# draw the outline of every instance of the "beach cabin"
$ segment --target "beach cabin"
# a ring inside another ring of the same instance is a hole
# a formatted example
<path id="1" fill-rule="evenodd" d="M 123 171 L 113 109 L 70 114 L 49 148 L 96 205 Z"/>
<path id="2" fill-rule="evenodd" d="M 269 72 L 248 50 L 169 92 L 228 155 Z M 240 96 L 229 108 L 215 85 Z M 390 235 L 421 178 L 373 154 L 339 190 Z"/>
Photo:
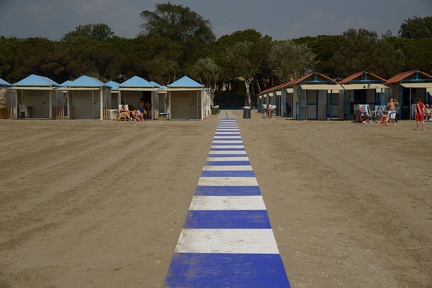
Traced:
<path id="1" fill-rule="evenodd" d="M 46 77 L 33 74 L 12 85 L 16 94 L 13 105 L 14 108 L 13 117 L 20 119 L 28 118 L 37 119 L 55 119 L 63 117 L 63 91 L 60 89 L 61 85 Z"/>
<path id="2" fill-rule="evenodd" d="M 204 91 L 204 85 L 203 85 L 188 77 L 186 75 L 180 79 L 168 85 L 167 86 L 168 95 L 169 103 L 169 119 L 181 120 L 204 119 L 205 112 L 204 109 L 204 99 L 205 95 Z"/>
<path id="3" fill-rule="evenodd" d="M 138 76 L 135 76 L 118 85 L 119 86 L 118 91 L 118 100 L 119 104 L 125 104 L 129 106 L 129 110 L 136 110 L 140 107 L 138 105 L 142 97 L 144 103 L 148 102 L 151 103 L 151 110 L 150 119 L 158 119 L 159 115 L 159 97 L 158 93 L 159 87 L 144 79 Z"/>
<path id="4" fill-rule="evenodd" d="M 293 90 L 294 92 L 293 85 L 290 83 L 294 81 L 290 81 L 280 86 L 281 94 L 281 116 L 286 117 L 293 117 L 293 109 L 292 111 L 294 97 L 293 96 Z"/>
<path id="5" fill-rule="evenodd" d="M 373 111 L 376 105 L 385 105 L 387 100 L 386 93 L 388 93 L 388 87 L 384 84 L 386 80 L 385 79 L 367 71 L 362 71 L 355 73 L 350 76 L 339 81 L 338 83 L 344 88 L 343 92 L 343 99 L 341 99 L 341 103 L 343 103 L 343 110 L 340 114 L 340 119 L 346 119 L 348 120 L 353 119 L 353 108 L 355 104 L 369 104 L 369 106 Z"/>
<path id="6" fill-rule="evenodd" d="M 415 114 L 416 98 L 420 97 L 424 103 L 428 103 L 431 104 L 432 100 L 432 76 L 424 72 L 417 70 L 412 70 L 400 73 L 389 79 L 385 83 L 389 88 L 389 93 L 388 97 L 392 97 L 398 101 L 400 105 L 399 108 L 399 114 L 401 119 L 415 119 Z"/>
<path id="7" fill-rule="evenodd" d="M 286 117 L 292 117 L 292 99 L 293 89 L 289 82 L 288 82 L 272 87 L 261 92 L 257 96 L 258 112 L 263 112 L 263 106 L 269 104 L 276 105 L 276 115 Z"/>
<path id="8" fill-rule="evenodd" d="M 6 81 L 0 78 L 0 119 L 6 119 L 12 116 L 13 107 L 12 102 L 12 95 L 13 91 L 11 91 L 10 87 L 12 87 L 12 85 Z"/>
<path id="9" fill-rule="evenodd" d="M 343 102 L 341 98 L 340 93 L 344 88 L 334 80 L 318 72 L 312 72 L 304 76 L 289 83 L 293 88 L 293 103 L 292 107 L 294 120 L 326 120 L 339 119 Z"/>
<path id="10" fill-rule="evenodd" d="M 67 119 L 97 119 L 101 120 L 110 118 L 108 111 L 111 107 L 111 87 L 95 78 L 84 75 L 68 83 L 69 84 L 61 89 L 66 92 L 67 112 Z"/>
<path id="11" fill-rule="evenodd" d="M 111 109 L 118 109 L 118 105 L 121 104 L 118 100 L 119 99 L 118 94 L 119 93 L 118 90 L 120 84 L 117 82 L 113 81 L 109 81 L 105 83 L 105 84 L 111 87 Z"/>

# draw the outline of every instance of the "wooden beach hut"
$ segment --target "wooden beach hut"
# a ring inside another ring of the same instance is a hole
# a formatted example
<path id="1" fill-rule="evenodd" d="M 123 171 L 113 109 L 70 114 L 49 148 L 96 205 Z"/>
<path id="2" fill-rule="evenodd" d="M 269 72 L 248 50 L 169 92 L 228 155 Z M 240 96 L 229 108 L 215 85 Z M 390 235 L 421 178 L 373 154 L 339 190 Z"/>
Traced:
<path id="1" fill-rule="evenodd" d="M 46 77 L 32 74 L 27 77 L 13 84 L 13 89 L 16 93 L 13 105 L 14 109 L 13 115 L 16 118 L 51 119 L 62 118 L 63 114 L 63 94 L 61 89 L 59 89 L 61 85 Z"/>
<path id="2" fill-rule="evenodd" d="M 118 109 L 118 105 L 121 104 L 118 99 L 119 98 L 118 95 L 119 83 L 114 81 L 107 81 L 109 82 L 104 83 L 110 87 L 111 87 L 111 109 Z"/>
<path id="3" fill-rule="evenodd" d="M 158 93 L 159 87 L 144 79 L 138 76 L 135 76 L 119 84 L 118 92 L 118 100 L 119 104 L 127 104 L 130 110 L 138 109 L 138 104 L 141 98 L 143 98 L 144 102 L 148 102 L 151 103 L 151 113 L 150 115 L 151 119 L 158 119 L 159 115 L 159 97 Z"/>
<path id="4" fill-rule="evenodd" d="M 12 93 L 11 89 L 8 89 L 13 85 L 0 78 L 0 119 L 4 119 L 8 118 L 13 115 L 12 114 Z"/>
<path id="5" fill-rule="evenodd" d="M 111 87 L 95 78 L 84 75 L 68 83 L 68 86 L 61 88 L 66 92 L 67 110 L 67 119 L 108 119 L 109 115 L 108 111 L 111 107 Z"/>
<path id="6" fill-rule="evenodd" d="M 170 109 L 169 119 L 184 120 L 200 119 L 200 120 L 204 119 L 205 112 L 204 105 L 205 104 L 204 97 L 205 97 L 204 90 L 204 85 L 201 84 L 192 79 L 187 76 L 185 76 L 180 79 L 168 85 L 167 86 L 168 95 L 169 103 L 169 111 Z"/>
<path id="7" fill-rule="evenodd" d="M 300 78 L 289 83 L 293 88 L 293 117 L 297 120 L 326 120 L 339 119 L 343 102 L 341 98 L 340 93 L 344 88 L 334 80 L 318 72 L 312 72 Z"/>
<path id="8" fill-rule="evenodd" d="M 353 119 L 353 108 L 355 104 L 369 104 L 370 108 L 374 110 L 375 105 L 385 105 L 387 100 L 386 94 L 388 93 L 388 86 L 384 85 L 386 79 L 383 78 L 367 71 L 360 71 L 349 76 L 337 82 L 344 88 L 343 93 L 343 100 L 341 101 L 343 110 L 340 114 L 340 119 Z"/>
<path id="9" fill-rule="evenodd" d="M 400 105 L 399 109 L 400 113 L 399 114 L 402 119 L 414 119 L 415 115 L 415 102 L 416 97 L 420 97 L 424 103 L 432 103 L 432 76 L 416 69 L 400 73 L 387 80 L 385 83 L 389 88 L 389 95 L 387 96 L 397 99 Z"/>

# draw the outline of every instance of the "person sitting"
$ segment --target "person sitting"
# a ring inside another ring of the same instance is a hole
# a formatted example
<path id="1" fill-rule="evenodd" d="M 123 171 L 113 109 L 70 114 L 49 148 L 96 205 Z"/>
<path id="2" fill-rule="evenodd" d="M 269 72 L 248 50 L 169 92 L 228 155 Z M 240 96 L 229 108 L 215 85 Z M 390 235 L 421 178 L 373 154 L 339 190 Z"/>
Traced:
<path id="1" fill-rule="evenodd" d="M 376 116 L 376 122 L 381 121 L 383 114 L 382 106 L 378 106 L 378 109 L 372 112 L 374 112 Z"/>
<path id="2" fill-rule="evenodd" d="M 130 111 L 126 108 L 127 107 L 123 104 L 120 109 L 119 111 L 119 115 L 117 119 L 117 121 L 121 121 L 119 120 L 124 119 L 125 121 L 129 121 L 131 117 L 130 116 Z"/>
<path id="3" fill-rule="evenodd" d="M 383 125 L 389 125 L 389 121 L 388 123 L 389 118 L 388 113 L 387 111 L 383 111 L 383 113 L 381 119 L 382 120 L 377 121 L 376 124 Z"/>
<path id="4" fill-rule="evenodd" d="M 268 102 L 265 109 L 268 119 L 269 118 L 271 118 L 273 116 L 274 106 L 269 104 Z"/>
<path id="5" fill-rule="evenodd" d="M 371 116 L 372 115 L 369 115 L 368 111 L 365 111 L 364 107 L 360 105 L 359 110 L 360 108 L 360 112 L 361 122 L 364 124 L 370 120 Z"/>
<path id="6" fill-rule="evenodd" d="M 426 119 L 424 120 L 431 122 L 432 122 L 432 109 L 430 105 L 428 104 L 426 104 L 425 107 L 426 111 L 425 115 Z"/>
<path id="7" fill-rule="evenodd" d="M 133 113 L 133 117 L 135 121 L 144 121 L 144 114 L 139 110 L 134 110 Z"/>

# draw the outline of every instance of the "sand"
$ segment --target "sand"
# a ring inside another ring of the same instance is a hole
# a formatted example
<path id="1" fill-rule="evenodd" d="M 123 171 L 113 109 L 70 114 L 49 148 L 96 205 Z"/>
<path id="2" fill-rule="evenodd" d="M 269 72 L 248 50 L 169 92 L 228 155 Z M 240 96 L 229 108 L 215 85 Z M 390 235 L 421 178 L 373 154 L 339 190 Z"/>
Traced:
<path id="1" fill-rule="evenodd" d="M 120 123 L 109 120 L 0 120 L 0 287 L 162 287 L 181 230 L 217 125 L 218 116 L 212 115 L 201 121 L 147 121 L 143 123 Z M 395 126 L 379 126 L 372 123 L 358 124 L 348 121 L 298 121 L 277 117 L 273 120 L 265 119 L 253 111 L 250 119 L 243 119 L 243 111 L 233 111 L 263 195 L 278 246 L 292 287 L 432 287 L 432 214 L 431 163 L 432 123 L 426 123 L 427 131 L 416 131 L 414 120 L 401 121 Z"/>

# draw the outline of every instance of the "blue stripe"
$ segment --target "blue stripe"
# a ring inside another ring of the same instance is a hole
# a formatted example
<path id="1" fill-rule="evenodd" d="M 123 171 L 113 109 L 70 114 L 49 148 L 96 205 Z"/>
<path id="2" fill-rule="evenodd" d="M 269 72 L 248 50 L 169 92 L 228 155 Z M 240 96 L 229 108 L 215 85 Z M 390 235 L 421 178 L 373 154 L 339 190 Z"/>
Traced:
<path id="1" fill-rule="evenodd" d="M 202 172 L 201 176 L 204 177 L 255 177 L 254 171 L 202 171 Z"/>
<path id="2" fill-rule="evenodd" d="M 197 186 L 194 195 L 201 196 L 261 196 L 261 192 L 259 186 Z"/>
<path id="3" fill-rule="evenodd" d="M 277 287 L 285 288 L 290 286 L 280 254 L 260 254 L 261 251 L 252 251 L 258 254 L 220 253 L 174 253 L 163 287 Z M 185 220 L 184 229 L 271 229 L 269 218 L 266 210 L 189 210 Z M 241 165 L 250 166 L 250 161 L 230 161 L 223 157 L 248 157 L 242 143 L 234 144 L 226 143 L 212 143 L 212 147 L 216 146 L 217 148 L 211 148 L 208 157 L 216 157 L 222 161 L 206 161 L 206 166 L 236 166 Z M 196 187 L 194 195 L 199 196 L 262 196 L 259 186 L 200 186 Z M 255 179 L 254 171 L 234 171 L 230 170 L 216 171 L 203 170 L 200 177 L 250 177 Z M 242 140 L 240 135 L 234 139 L 223 136 L 234 136 L 217 130 L 215 136 L 224 137 L 216 140 Z M 218 128 L 223 129 L 232 126 L 238 130 L 235 118 L 233 118 L 232 125 L 227 125 L 227 121 L 220 120 Z M 212 151 L 239 151 L 234 154 L 212 154 Z M 226 148 L 233 145 L 238 145 L 238 148 Z M 192 207 L 189 209 L 200 209 L 200 207 Z"/>
<path id="4" fill-rule="evenodd" d="M 251 165 L 250 162 L 250 161 L 206 161 L 206 166 L 234 166 Z"/>
<path id="5" fill-rule="evenodd" d="M 212 140 L 223 141 L 238 141 L 240 140 L 241 142 L 242 138 L 240 137 L 236 138 L 215 138 Z"/>
<path id="6" fill-rule="evenodd" d="M 285 288 L 290 287 L 281 258 L 279 254 L 227 254 L 219 253 L 174 253 L 167 277 L 163 287 L 244 287 L 267 288 L 272 287 Z"/>
<path id="7" fill-rule="evenodd" d="M 215 210 L 189 210 L 184 227 L 184 228 L 199 229 L 271 229 L 270 221 L 266 210 Z"/>
<path id="8" fill-rule="evenodd" d="M 213 151 L 245 151 L 245 148 L 212 148 L 211 147 L 210 152 Z"/>

